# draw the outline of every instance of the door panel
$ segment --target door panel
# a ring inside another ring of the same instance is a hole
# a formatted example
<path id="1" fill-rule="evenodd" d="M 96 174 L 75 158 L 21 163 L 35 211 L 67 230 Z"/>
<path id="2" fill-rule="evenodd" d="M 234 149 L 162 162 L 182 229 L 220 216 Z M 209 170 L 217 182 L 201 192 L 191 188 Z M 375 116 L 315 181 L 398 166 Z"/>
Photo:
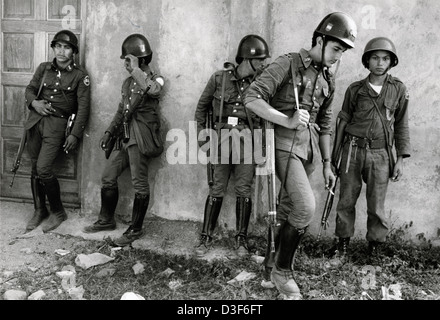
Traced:
<path id="1" fill-rule="evenodd" d="M 55 33 L 63 29 L 69 29 L 77 35 L 80 45 L 80 52 L 75 61 L 84 64 L 84 54 L 81 49 L 82 45 L 82 22 L 84 18 L 84 13 L 85 0 L 65 0 L 61 1 L 47 0 L 1 0 L 1 24 L 0 55 L 1 67 L 0 116 L 1 153 L 0 162 L 1 175 L 0 186 L 0 198 L 22 201 L 30 201 L 32 197 L 30 187 L 31 164 L 26 148 L 22 156 L 20 167 L 16 174 L 12 189 L 10 185 L 13 176 L 11 172 L 23 132 L 23 127 L 29 112 L 24 103 L 24 92 L 36 69 L 41 62 L 53 60 L 53 55 L 50 43 Z M 72 153 L 67 155 L 61 152 L 54 165 L 54 169 L 60 182 L 63 202 L 72 206 L 80 207 L 81 191 L 81 167 L 82 147 Z"/>

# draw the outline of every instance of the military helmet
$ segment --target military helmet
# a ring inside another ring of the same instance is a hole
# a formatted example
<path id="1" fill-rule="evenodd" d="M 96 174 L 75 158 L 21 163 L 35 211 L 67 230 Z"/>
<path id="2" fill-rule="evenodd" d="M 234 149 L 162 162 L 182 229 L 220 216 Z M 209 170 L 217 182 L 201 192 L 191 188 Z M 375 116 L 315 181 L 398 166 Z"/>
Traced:
<path id="1" fill-rule="evenodd" d="M 53 48 L 57 42 L 61 41 L 67 43 L 73 47 L 74 53 L 78 53 L 79 52 L 78 47 L 78 40 L 75 34 L 69 30 L 62 30 L 55 34 L 54 38 L 51 42 L 51 47 Z"/>
<path id="2" fill-rule="evenodd" d="M 263 38 L 257 35 L 250 34 L 246 36 L 240 41 L 235 61 L 239 64 L 245 59 L 261 59 L 270 57 L 269 49 L 267 44 Z"/>
<path id="3" fill-rule="evenodd" d="M 126 55 L 131 54 L 139 58 L 143 57 L 152 56 L 152 51 L 150 45 L 146 37 L 140 34 L 131 34 L 123 41 L 122 48 L 122 53 L 120 57 L 121 59 L 125 59 Z"/>
<path id="4" fill-rule="evenodd" d="M 369 54 L 370 52 L 379 50 L 386 51 L 390 53 L 392 57 L 392 61 L 391 62 L 390 67 L 395 67 L 398 63 L 398 59 L 395 46 L 393 42 L 389 39 L 385 37 L 377 37 L 372 39 L 366 44 L 362 58 L 362 62 L 364 66 L 364 67 L 368 69 L 368 64 Z"/>
<path id="5" fill-rule="evenodd" d="M 325 36 L 329 36 L 336 39 L 340 41 L 350 48 L 354 48 L 354 44 L 357 33 L 357 28 L 356 24 L 352 18 L 348 14 L 341 12 L 335 12 L 329 14 L 322 20 L 314 32 Z"/>

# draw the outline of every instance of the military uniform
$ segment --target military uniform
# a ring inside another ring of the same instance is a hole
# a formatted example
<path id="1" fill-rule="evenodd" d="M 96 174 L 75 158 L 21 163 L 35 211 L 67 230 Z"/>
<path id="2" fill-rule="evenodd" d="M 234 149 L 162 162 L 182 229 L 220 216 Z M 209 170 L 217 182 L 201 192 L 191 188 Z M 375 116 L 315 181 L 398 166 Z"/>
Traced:
<path id="1" fill-rule="evenodd" d="M 390 227 L 385 212 L 385 201 L 389 178 L 391 174 L 389 164 L 391 160 L 387 151 L 387 142 L 382 124 L 374 105 L 375 101 L 382 114 L 394 127 L 394 137 L 397 156 L 410 157 L 410 143 L 408 121 L 408 98 L 406 86 L 397 78 L 388 74 L 380 94 L 373 90 L 368 82 L 368 77 L 350 85 L 346 92 L 344 102 L 338 117 L 347 122 L 345 130 L 347 136 L 343 148 L 341 163 L 340 190 L 340 195 L 336 210 L 337 214 L 335 235 L 341 238 L 348 238 L 353 236 L 356 211 L 355 205 L 360 194 L 363 180 L 367 187 L 366 191 L 367 211 L 368 217 L 366 238 L 370 242 L 384 242 Z"/>
<path id="2" fill-rule="evenodd" d="M 270 56 L 267 44 L 259 35 L 247 35 L 239 43 L 236 58 L 237 66 L 225 61 L 224 70 L 216 71 L 210 78 L 198 102 L 195 114 L 199 132 L 205 129 L 208 112 L 212 107 L 214 128 L 217 134 L 217 143 L 210 143 L 218 148 L 210 151 L 210 160 L 214 166 L 213 181 L 209 195 L 206 200 L 203 225 L 199 244 L 195 247 L 198 254 L 204 254 L 211 245 L 214 231 L 232 171 L 235 178 L 236 210 L 236 225 L 235 248 L 238 255 L 242 256 L 247 254 L 247 233 L 252 207 L 251 192 L 253 179 L 255 174 L 254 144 L 253 135 L 254 129 L 260 126 L 259 118 L 253 113 L 245 108 L 243 104 L 245 94 L 252 82 L 262 69 L 262 65 L 255 67 L 255 63 L 263 63 L 266 58 Z M 199 141 L 201 147 L 205 142 Z"/>
<path id="3" fill-rule="evenodd" d="M 153 53 L 147 39 L 142 34 L 131 34 L 123 41 L 121 59 L 125 59 L 125 66 L 131 75 L 123 81 L 121 92 L 121 99 L 116 112 L 100 143 L 102 149 L 107 150 L 111 141 L 115 141 L 101 177 L 101 207 L 97 221 L 93 224 L 84 228 L 83 232 L 90 233 L 116 229 L 116 224 L 114 216 L 119 196 L 118 178 L 129 167 L 134 190 L 134 197 L 131 221 L 130 225 L 121 236 L 113 240 L 114 244 L 118 246 L 126 246 L 143 235 L 143 222 L 148 208 L 150 197 L 150 188 L 148 178 L 148 164 L 152 157 L 159 156 L 164 149 L 160 137 L 160 120 L 158 112 L 159 101 L 164 83 L 164 78 L 152 71 L 149 66 Z"/>
<path id="4" fill-rule="evenodd" d="M 86 70 L 72 62 L 65 70 L 59 70 L 54 59 L 54 62 L 47 62 L 40 64 L 25 92 L 26 102 L 30 111 L 29 117 L 24 126 L 28 131 L 27 140 L 27 147 L 31 158 L 32 168 L 32 175 L 37 176 L 41 179 L 50 179 L 54 176 L 52 168 L 54 160 L 58 154 L 65 139 L 65 131 L 68 119 L 72 112 L 76 114 L 75 121 L 71 134 L 81 140 L 84 130 L 88 120 L 90 111 L 90 81 Z M 56 111 L 52 116 L 43 116 L 37 113 L 30 104 L 37 98 L 36 96 L 45 71 L 47 72 L 39 99 L 46 100 Z"/>
<path id="5" fill-rule="evenodd" d="M 139 80 L 143 76 L 145 82 L 149 82 L 148 89 L 142 87 L 134 77 L 129 77 L 124 81 L 121 91 L 122 98 L 120 103 L 111 123 L 106 131 L 117 137 L 117 146 L 110 157 L 110 161 L 108 161 L 102 175 L 102 187 L 106 189 L 114 189 L 118 188 L 117 179 L 126 168 L 130 167 L 133 185 L 135 193 L 147 197 L 150 193 L 148 178 L 148 165 L 149 157 L 145 155 L 145 151 L 143 143 L 144 137 L 149 136 L 152 130 L 156 139 L 161 122 L 158 115 L 159 98 L 162 90 L 162 77 L 150 71 L 151 72 L 139 74 Z M 128 123 L 130 134 L 130 138 L 127 142 L 123 142 L 123 133 L 121 129 L 125 110 L 129 109 L 132 114 Z"/>
<path id="6" fill-rule="evenodd" d="M 53 172 L 53 165 L 66 139 L 66 128 L 69 117 L 75 112 L 76 118 L 70 134 L 78 139 L 82 138 L 90 114 L 90 81 L 86 70 L 73 62 L 61 71 L 57 65 L 55 58 L 52 62 L 46 62 L 39 65 L 31 81 L 25 91 L 26 103 L 30 111 L 29 116 L 24 126 L 27 131 L 27 148 L 31 161 L 32 170 L 31 175 L 31 186 L 36 212 L 27 227 L 28 231 L 36 227 L 48 214 L 45 203 L 45 196 L 49 200 L 52 216 L 55 220 L 43 228 L 44 232 L 54 228 L 67 218 L 63 205 L 60 199 L 60 192 L 59 183 Z M 31 104 L 37 97 L 41 82 L 45 73 L 44 81 L 40 95 L 38 99 L 47 101 L 55 111 L 52 115 L 43 116 L 36 112 Z"/>
<path id="7" fill-rule="evenodd" d="M 288 299 L 298 299 L 302 296 L 294 279 L 293 268 L 296 251 L 315 213 L 315 200 L 309 178 L 314 169 L 315 159 L 320 155 L 324 163 L 323 174 L 327 184 L 332 185 L 335 179 L 330 167 L 330 143 L 332 112 L 332 103 L 334 92 L 334 79 L 328 68 L 332 61 L 337 61 L 345 50 L 353 47 L 356 33 L 356 25 L 351 17 L 341 12 L 335 12 L 326 16 L 315 30 L 312 40 L 312 47 L 310 51 L 302 49 L 297 53 L 291 53 L 280 56 L 264 70 L 260 76 L 252 83 L 245 98 L 245 106 L 267 120 L 274 123 L 275 143 L 275 166 L 276 174 L 282 183 L 279 196 L 279 204 L 276 209 L 277 226 L 271 226 L 274 236 L 275 254 L 268 245 L 264 262 L 266 278 L 270 278 L 280 292 Z"/>

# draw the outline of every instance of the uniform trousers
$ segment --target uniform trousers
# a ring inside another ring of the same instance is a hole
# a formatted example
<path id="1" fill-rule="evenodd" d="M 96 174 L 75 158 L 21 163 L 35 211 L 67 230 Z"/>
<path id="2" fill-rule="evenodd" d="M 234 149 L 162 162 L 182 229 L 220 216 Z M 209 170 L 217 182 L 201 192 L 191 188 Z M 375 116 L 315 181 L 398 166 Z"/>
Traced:
<path id="1" fill-rule="evenodd" d="M 117 180 L 126 168 L 130 168 L 132 182 L 135 193 L 141 195 L 149 195 L 150 193 L 148 177 L 148 164 L 149 158 L 140 152 L 137 144 L 132 144 L 128 146 L 122 143 L 120 150 L 114 150 L 111 154 L 109 159 L 106 163 L 101 179 L 102 184 L 102 188 L 109 189 L 114 189 L 118 187 L 118 183 Z"/>
<path id="2" fill-rule="evenodd" d="M 54 175 L 53 169 L 53 165 L 58 155 L 62 150 L 65 138 L 66 119 L 52 116 L 47 116 L 40 119 L 39 122 L 27 131 L 27 148 L 31 161 L 31 172 L 32 176 L 41 178 L 42 182 L 53 179 Z"/>
<path id="3" fill-rule="evenodd" d="M 363 182 L 366 182 L 367 221 L 367 229 L 366 240 L 371 241 L 384 242 L 389 229 L 389 225 L 385 213 L 384 207 L 389 178 L 389 157 L 386 148 L 377 149 L 361 148 L 354 145 L 352 149 L 347 172 L 347 163 L 349 143 L 345 143 L 341 160 L 340 195 L 336 210 L 337 211 L 335 235 L 342 238 L 354 236 L 356 210 L 355 206 L 361 192 Z"/>

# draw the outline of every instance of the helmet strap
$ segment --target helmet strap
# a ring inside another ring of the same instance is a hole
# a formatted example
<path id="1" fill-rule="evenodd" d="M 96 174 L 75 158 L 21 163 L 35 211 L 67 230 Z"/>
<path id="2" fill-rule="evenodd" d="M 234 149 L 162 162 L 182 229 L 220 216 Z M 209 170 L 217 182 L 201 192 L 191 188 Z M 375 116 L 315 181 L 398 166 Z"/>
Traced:
<path id="1" fill-rule="evenodd" d="M 252 59 L 248 59 L 250 65 L 253 71 L 256 72 L 256 68 L 254 66 L 252 62 Z"/>
<path id="2" fill-rule="evenodd" d="M 325 51 L 327 43 L 327 40 L 325 35 L 322 35 L 322 39 L 323 43 L 322 42 L 321 60 L 321 71 L 325 80 L 326 80 L 328 83 L 329 79 L 327 71 L 327 68 L 324 63 L 325 55 Z"/>

